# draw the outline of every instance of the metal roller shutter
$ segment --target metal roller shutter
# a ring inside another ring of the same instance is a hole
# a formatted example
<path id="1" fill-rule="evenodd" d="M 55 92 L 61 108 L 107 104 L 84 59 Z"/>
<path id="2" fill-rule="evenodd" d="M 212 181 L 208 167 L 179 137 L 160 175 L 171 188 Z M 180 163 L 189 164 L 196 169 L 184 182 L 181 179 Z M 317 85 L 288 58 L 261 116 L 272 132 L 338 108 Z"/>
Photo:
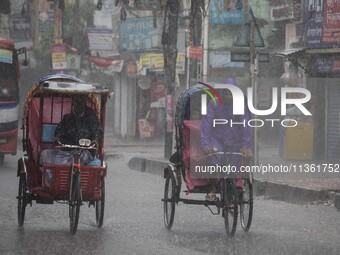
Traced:
<path id="1" fill-rule="evenodd" d="M 340 162 L 340 83 L 333 83 L 328 85 L 328 105 L 327 128 L 327 150 L 328 160 L 334 162 Z"/>

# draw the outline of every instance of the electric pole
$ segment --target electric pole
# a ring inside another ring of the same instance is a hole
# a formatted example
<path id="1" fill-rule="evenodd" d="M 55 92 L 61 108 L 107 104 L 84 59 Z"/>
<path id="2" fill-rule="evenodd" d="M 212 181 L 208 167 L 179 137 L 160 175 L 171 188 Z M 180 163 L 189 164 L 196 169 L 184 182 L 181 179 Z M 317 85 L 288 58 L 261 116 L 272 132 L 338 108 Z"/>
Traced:
<path id="1" fill-rule="evenodd" d="M 175 104 L 175 81 L 176 73 L 177 45 L 178 21 L 180 2 L 179 0 L 167 0 L 165 6 L 164 21 L 162 37 L 163 51 L 165 72 L 164 78 L 166 86 L 166 110 L 165 137 L 164 158 L 167 159 L 171 156 L 172 152 L 173 140 L 174 116 Z M 168 21 L 168 25 L 166 25 L 166 21 Z"/>
<path id="2" fill-rule="evenodd" d="M 249 34 L 250 40 L 250 71 L 251 83 L 253 94 L 253 102 L 256 109 L 258 109 L 258 90 L 257 86 L 258 64 L 258 55 L 257 51 L 255 47 L 255 20 L 251 18 L 250 25 L 250 36 Z M 254 161 L 254 165 L 258 165 L 258 128 L 254 126 L 253 131 L 253 145 Z"/>

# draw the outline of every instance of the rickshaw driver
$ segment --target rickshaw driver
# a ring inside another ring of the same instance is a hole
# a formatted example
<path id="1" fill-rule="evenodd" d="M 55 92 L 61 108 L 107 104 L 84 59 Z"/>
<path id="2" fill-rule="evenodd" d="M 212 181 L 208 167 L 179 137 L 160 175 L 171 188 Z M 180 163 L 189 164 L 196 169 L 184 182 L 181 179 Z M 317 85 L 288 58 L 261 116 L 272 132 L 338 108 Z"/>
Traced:
<path id="1" fill-rule="evenodd" d="M 57 145 L 65 144 L 72 145 L 79 145 L 79 139 L 84 138 L 90 139 L 92 141 L 90 146 L 95 145 L 96 149 L 103 136 L 103 132 L 96 116 L 92 109 L 86 106 L 87 95 L 76 95 L 73 99 L 73 103 L 72 112 L 63 116 L 63 118 L 56 128 L 54 135 L 54 144 Z M 64 148 L 63 150 L 54 150 L 49 149 L 41 151 L 40 160 L 41 164 L 48 163 L 46 164 L 69 165 L 72 163 L 73 156 L 70 152 L 71 149 Z M 94 159 L 95 154 L 95 150 L 82 150 L 80 157 L 80 161 L 81 165 L 86 165 Z"/>
<path id="2" fill-rule="evenodd" d="M 55 144 L 58 145 L 62 144 L 75 145 L 79 145 L 79 139 L 87 138 L 91 140 L 90 146 L 97 148 L 99 143 L 103 137 L 103 132 L 97 117 L 93 110 L 87 106 L 86 107 L 87 95 L 75 95 L 73 98 L 72 112 L 64 115 L 61 121 L 57 127 L 55 131 Z M 95 150 L 83 150 L 80 157 L 80 161 L 83 166 L 87 164 L 94 159 L 95 155 Z M 67 151 L 69 149 L 63 148 Z"/>
<path id="3" fill-rule="evenodd" d="M 213 119 L 226 119 L 230 122 L 231 119 L 235 123 L 247 123 L 251 116 L 248 108 L 245 104 L 245 115 L 233 115 L 233 100 L 231 92 L 225 88 L 221 93 L 223 98 L 223 104 L 215 106 L 213 100 L 210 100 L 207 107 L 207 114 L 202 117 L 201 126 L 201 145 L 206 154 L 214 153 L 214 150 L 229 152 L 240 152 L 247 157 L 252 157 L 252 131 L 249 126 L 240 124 L 236 125 L 217 125 L 216 127 L 212 127 Z M 229 155 L 229 161 L 231 166 L 235 166 L 237 170 L 240 169 L 241 163 L 241 155 Z M 216 200 L 216 184 L 217 178 L 211 180 L 211 191 L 206 196 L 206 200 Z M 222 155 L 217 155 L 217 157 L 212 157 L 210 163 L 215 165 L 221 163 Z M 235 78 L 229 78 L 224 82 L 227 84 L 237 86 Z M 242 189 L 243 187 L 243 182 L 241 178 L 236 178 L 236 184 L 237 188 Z"/>

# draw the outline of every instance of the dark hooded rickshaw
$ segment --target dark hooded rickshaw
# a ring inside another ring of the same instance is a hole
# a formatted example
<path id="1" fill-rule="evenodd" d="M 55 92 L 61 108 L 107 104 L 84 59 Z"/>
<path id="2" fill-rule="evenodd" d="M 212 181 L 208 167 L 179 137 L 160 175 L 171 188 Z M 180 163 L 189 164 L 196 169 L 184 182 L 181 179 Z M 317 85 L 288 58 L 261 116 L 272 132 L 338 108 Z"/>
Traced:
<path id="1" fill-rule="evenodd" d="M 54 138 L 55 130 L 64 115 L 70 113 L 75 96 L 80 95 L 86 98 L 86 106 L 93 109 L 103 132 L 105 128 L 106 103 L 110 92 L 105 86 L 86 83 L 77 78 L 67 75 L 58 74 L 45 77 L 35 83 L 25 99 L 22 124 L 23 134 L 23 149 L 26 155 L 18 160 L 18 169 L 17 174 L 19 178 L 18 205 L 18 224 L 23 227 L 27 205 L 32 205 L 33 200 L 40 204 L 66 203 L 69 207 L 70 231 L 73 235 L 77 231 L 80 207 L 85 201 L 90 206 L 94 206 L 97 227 L 101 227 L 103 223 L 105 199 L 105 180 L 107 168 L 104 158 L 104 138 L 94 147 L 89 145 L 89 139 L 79 139 L 79 144 L 73 145 L 62 144 L 56 145 Z M 41 154 L 47 151 L 54 151 L 56 156 L 66 148 L 73 150 L 73 158 L 71 164 L 61 164 L 45 162 Z M 95 150 L 95 157 L 85 165 L 80 165 L 79 154 L 81 150 Z"/>

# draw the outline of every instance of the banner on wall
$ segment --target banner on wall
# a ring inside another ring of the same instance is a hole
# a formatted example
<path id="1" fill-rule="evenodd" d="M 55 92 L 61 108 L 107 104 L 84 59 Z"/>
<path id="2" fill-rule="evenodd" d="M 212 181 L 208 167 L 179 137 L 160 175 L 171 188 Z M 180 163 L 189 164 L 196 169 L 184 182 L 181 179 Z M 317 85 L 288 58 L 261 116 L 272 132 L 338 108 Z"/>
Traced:
<path id="1" fill-rule="evenodd" d="M 163 54 L 157 53 L 141 53 L 140 56 L 138 64 L 138 73 L 142 73 L 142 69 L 147 69 L 153 71 L 163 71 L 164 69 L 164 58 Z M 179 53 L 177 54 L 176 65 L 176 72 L 179 73 L 184 73 L 185 69 L 185 54 L 183 53 Z"/>
<path id="2" fill-rule="evenodd" d="M 154 27 L 154 21 L 152 17 L 148 17 L 144 18 L 138 18 L 128 19 L 120 24 L 119 31 L 119 43 L 121 51 L 130 51 L 137 52 L 149 50 L 154 49 L 161 49 L 161 26 Z M 157 24 L 162 24 L 161 19 L 157 20 Z"/>
<path id="3" fill-rule="evenodd" d="M 210 22 L 213 24 L 220 24 L 233 23 L 240 24 L 242 23 L 244 19 L 243 10 L 243 0 L 211 0 L 210 3 Z"/>
<path id="4" fill-rule="evenodd" d="M 212 68 L 224 68 L 229 67 L 242 68 L 244 67 L 244 63 L 242 62 L 232 62 L 231 59 L 231 52 L 229 51 L 210 51 L 209 54 L 209 63 Z"/>
<path id="5" fill-rule="evenodd" d="M 319 0 L 321 1 L 304 0 L 304 11 L 303 18 L 305 43 L 306 47 L 311 48 L 325 48 L 337 46 L 340 39 L 339 26 L 340 28 L 340 0 Z"/>

